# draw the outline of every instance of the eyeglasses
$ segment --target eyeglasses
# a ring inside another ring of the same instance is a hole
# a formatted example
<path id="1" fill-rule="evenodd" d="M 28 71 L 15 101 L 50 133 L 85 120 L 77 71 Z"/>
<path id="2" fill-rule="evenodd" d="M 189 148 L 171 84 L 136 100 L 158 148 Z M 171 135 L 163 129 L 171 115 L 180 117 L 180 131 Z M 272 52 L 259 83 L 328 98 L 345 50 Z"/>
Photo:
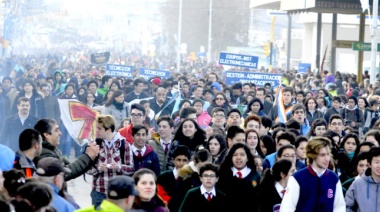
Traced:
<path id="1" fill-rule="evenodd" d="M 214 114 L 213 117 L 216 118 L 225 118 L 225 115 L 221 114 Z"/>
<path id="2" fill-rule="evenodd" d="M 138 113 L 139 114 L 131 113 L 131 116 L 134 117 L 141 118 L 143 115 L 144 114 Z"/>
<path id="3" fill-rule="evenodd" d="M 330 124 L 333 126 L 342 126 L 344 124 L 335 122 Z"/>
<path id="4" fill-rule="evenodd" d="M 215 98 L 215 100 L 224 100 L 224 98 Z"/>
<path id="5" fill-rule="evenodd" d="M 202 177 L 212 179 L 210 178 L 214 178 L 217 176 L 215 175 L 209 175 L 205 174 L 203 175 L 202 176 Z"/>
<path id="6" fill-rule="evenodd" d="M 286 155 L 282 155 L 282 157 L 289 158 L 294 158 L 297 156 L 294 154 L 290 155 L 288 154 L 284 154 Z"/>

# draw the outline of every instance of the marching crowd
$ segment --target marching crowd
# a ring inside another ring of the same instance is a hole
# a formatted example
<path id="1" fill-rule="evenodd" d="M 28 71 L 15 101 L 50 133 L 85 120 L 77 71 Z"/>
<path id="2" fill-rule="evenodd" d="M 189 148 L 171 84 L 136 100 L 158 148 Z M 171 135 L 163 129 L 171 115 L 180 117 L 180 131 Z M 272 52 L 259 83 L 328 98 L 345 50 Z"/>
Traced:
<path id="1" fill-rule="evenodd" d="M 156 77 L 146 79 L 136 76 L 129 78 L 108 76 L 104 67 L 87 65 L 81 69 L 55 65 L 42 68 L 27 64 L 23 64 L 2 78 L 0 93 L 0 169 L 0 211 L 150 211 L 154 212 L 181 211 L 380 211 L 380 201 L 378 188 L 380 184 L 380 82 L 370 84 L 368 72 L 364 74 L 363 82 L 357 82 L 356 75 L 325 71 L 320 73 L 283 71 L 281 86 L 275 87 L 270 83 L 260 86 L 250 82 L 225 85 L 222 66 L 214 66 L 199 68 L 188 66 L 178 73 L 173 70 L 171 77 L 167 79 Z M 59 99 L 67 99 L 79 102 L 98 112 L 94 125 L 97 139 L 81 145 L 82 140 L 74 139 L 70 130 L 63 122 Z M 91 205 L 81 206 L 77 204 L 75 195 L 68 192 L 66 182 L 83 175 L 92 175 Z M 72 150 L 76 160 L 69 160 Z"/>

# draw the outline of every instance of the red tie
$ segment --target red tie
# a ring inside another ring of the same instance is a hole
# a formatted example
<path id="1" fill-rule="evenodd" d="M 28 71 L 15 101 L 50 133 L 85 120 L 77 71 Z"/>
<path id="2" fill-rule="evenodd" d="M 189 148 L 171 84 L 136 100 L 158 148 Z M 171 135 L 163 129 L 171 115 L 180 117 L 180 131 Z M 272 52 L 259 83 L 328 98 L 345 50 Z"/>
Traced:
<path id="1" fill-rule="evenodd" d="M 239 170 L 237 173 L 239 179 L 242 179 L 242 174 Z"/>
<path id="2" fill-rule="evenodd" d="M 286 192 L 286 190 L 284 189 L 280 192 L 282 193 L 282 196 L 283 198 Z"/>
<path id="3" fill-rule="evenodd" d="M 208 195 L 207 200 L 210 202 L 212 198 L 212 193 L 210 192 L 206 192 Z"/>
<path id="4" fill-rule="evenodd" d="M 167 153 L 168 152 L 170 143 L 164 143 L 165 147 L 165 151 L 164 149 L 165 153 L 166 155 Z"/>
<path id="5" fill-rule="evenodd" d="M 138 158 L 142 158 L 142 155 L 141 150 L 137 150 L 138 154 L 137 156 Z"/>

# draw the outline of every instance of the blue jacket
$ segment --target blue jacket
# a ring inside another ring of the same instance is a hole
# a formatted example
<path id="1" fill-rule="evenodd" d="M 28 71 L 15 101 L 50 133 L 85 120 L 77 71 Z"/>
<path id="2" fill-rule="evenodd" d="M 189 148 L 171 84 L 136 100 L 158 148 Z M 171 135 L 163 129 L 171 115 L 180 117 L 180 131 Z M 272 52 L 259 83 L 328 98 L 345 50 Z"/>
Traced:
<path id="1" fill-rule="evenodd" d="M 138 158 L 134 153 L 133 155 L 134 165 L 135 171 L 142 168 L 146 168 L 150 169 L 155 172 L 155 173 L 157 177 L 160 173 L 160 166 L 159 159 L 158 155 L 150 145 L 146 145 L 146 150 L 142 158 Z"/>
<path id="2" fill-rule="evenodd" d="M 336 193 L 336 186 L 339 180 L 338 176 L 333 172 L 327 169 L 324 174 L 320 178 L 309 165 L 308 167 L 296 172 L 293 176 L 299 185 L 300 186 L 300 190 L 298 202 L 296 207 L 296 211 L 310 211 L 313 207 L 314 211 L 319 211 L 324 212 L 333 211 L 334 207 L 334 201 Z"/>
<path id="3" fill-rule="evenodd" d="M 301 129 L 300 134 L 304 136 L 308 136 L 307 135 L 310 129 L 310 125 L 308 119 L 305 118 L 305 124 L 301 124 Z"/>
<path id="4" fill-rule="evenodd" d="M 57 186 L 54 185 L 49 183 L 53 190 L 53 199 L 51 204 L 57 211 L 62 212 L 72 212 L 76 210 L 73 205 L 72 205 L 66 200 L 58 194 L 59 190 Z"/>
<path id="5" fill-rule="evenodd" d="M 277 152 L 275 152 L 271 154 L 266 156 L 263 163 L 263 170 L 268 169 L 266 168 L 271 168 L 274 164 L 276 161 Z"/>

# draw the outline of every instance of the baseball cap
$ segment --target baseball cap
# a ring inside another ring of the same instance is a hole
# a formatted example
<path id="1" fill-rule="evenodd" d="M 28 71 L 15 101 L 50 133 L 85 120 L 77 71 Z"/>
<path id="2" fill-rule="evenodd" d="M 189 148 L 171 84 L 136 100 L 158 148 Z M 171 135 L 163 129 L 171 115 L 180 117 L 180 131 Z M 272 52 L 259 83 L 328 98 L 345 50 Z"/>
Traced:
<path id="1" fill-rule="evenodd" d="M 161 81 L 161 79 L 156 77 L 156 78 L 151 79 L 150 82 L 156 84 L 156 85 L 160 85 Z"/>
<path id="2" fill-rule="evenodd" d="M 46 75 L 42 74 L 44 73 L 40 73 L 37 75 L 37 79 L 46 79 Z"/>
<path id="3" fill-rule="evenodd" d="M 138 196 L 139 192 L 135 189 L 135 183 L 133 178 L 128 176 L 116 176 L 109 180 L 107 197 L 110 199 L 121 199 L 126 198 L 131 195 Z"/>
<path id="4" fill-rule="evenodd" d="M 48 177 L 51 176 L 55 176 L 61 173 L 62 172 L 69 173 L 72 171 L 69 169 L 64 167 L 62 161 L 56 158 L 51 157 L 47 157 L 42 159 L 38 162 L 36 173 L 40 176 L 44 176 Z"/>

